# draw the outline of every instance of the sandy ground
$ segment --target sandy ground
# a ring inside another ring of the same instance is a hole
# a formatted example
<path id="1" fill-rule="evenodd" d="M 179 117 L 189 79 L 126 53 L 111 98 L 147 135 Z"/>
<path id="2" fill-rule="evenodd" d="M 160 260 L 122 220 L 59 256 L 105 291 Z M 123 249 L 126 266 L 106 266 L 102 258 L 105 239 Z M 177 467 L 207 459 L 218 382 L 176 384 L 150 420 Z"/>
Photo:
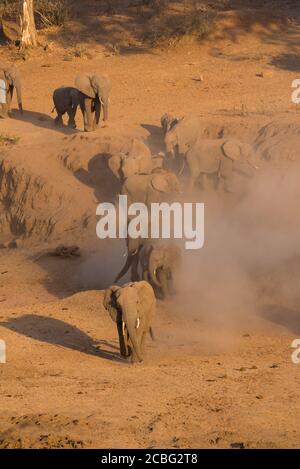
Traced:
<path id="1" fill-rule="evenodd" d="M 291 342 L 300 335 L 299 314 L 287 309 L 277 298 L 268 314 L 264 314 L 259 305 L 246 314 L 242 307 L 234 313 L 241 318 L 235 326 L 208 323 L 200 316 L 190 315 L 188 303 L 180 308 L 173 302 L 159 302 L 155 323 L 156 341 L 148 343 L 148 355 L 145 364 L 132 366 L 119 358 L 116 329 L 102 306 L 103 273 L 113 275 L 121 258 L 96 257 L 106 249 L 95 237 L 95 205 L 112 189 L 93 161 L 94 155 L 105 153 L 132 136 L 143 136 L 154 152 L 163 148 L 159 120 L 166 111 L 182 115 L 193 114 L 200 115 L 211 137 L 220 130 L 250 141 L 259 128 L 273 120 L 295 121 L 297 114 L 290 98 L 292 80 L 299 77 L 288 61 L 282 67 L 275 58 L 290 53 L 288 38 L 294 40 L 299 31 L 294 26 L 291 35 L 281 36 L 274 28 L 274 41 L 261 32 L 242 35 L 239 39 L 173 49 L 146 51 L 107 57 L 93 45 L 90 50 L 92 57 L 75 57 L 70 61 L 64 61 L 65 51 L 59 46 L 34 54 L 18 64 L 23 76 L 25 114 L 21 119 L 16 110 L 11 119 L 0 122 L 0 133 L 20 137 L 18 144 L 0 149 L 2 158 L 19 171 L 24 167 L 29 174 L 43 177 L 48 184 L 41 207 L 47 220 L 47 204 L 56 210 L 61 199 L 67 209 L 65 222 L 57 225 L 55 235 L 47 241 L 34 235 L 16 250 L 0 249 L 0 339 L 6 341 L 8 363 L 0 365 L 0 448 L 34 447 L 69 448 L 105 447 L 142 448 L 230 447 L 236 444 L 249 448 L 299 447 L 299 403 L 300 365 L 291 364 Z M 81 117 L 78 118 L 78 132 L 53 127 L 51 94 L 55 86 L 73 84 L 76 73 L 85 70 L 106 71 L 113 80 L 110 121 L 94 134 L 83 135 Z M 79 259 L 34 258 L 45 247 L 74 241 L 84 248 Z M 70 156 L 70 164 L 62 163 L 64 150 Z M 90 216 L 86 229 L 83 220 Z M 6 231 L 3 240 L 10 238 Z"/>

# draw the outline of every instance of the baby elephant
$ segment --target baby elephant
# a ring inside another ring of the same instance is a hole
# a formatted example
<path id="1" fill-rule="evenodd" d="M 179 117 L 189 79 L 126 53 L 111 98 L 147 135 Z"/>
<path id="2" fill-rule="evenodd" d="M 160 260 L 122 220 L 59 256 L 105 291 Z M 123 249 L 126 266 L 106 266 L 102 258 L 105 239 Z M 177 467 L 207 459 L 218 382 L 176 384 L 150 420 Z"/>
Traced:
<path id="1" fill-rule="evenodd" d="M 57 115 L 55 119 L 55 124 L 58 125 L 63 126 L 63 120 L 62 116 L 66 113 L 69 115 L 68 126 L 74 129 L 76 128 L 75 118 L 78 106 L 79 105 L 81 109 L 83 109 L 84 103 L 84 95 L 77 89 L 73 87 L 60 87 L 55 90 L 53 94 L 53 101 L 55 106 L 52 112 L 56 109 Z"/>
<path id="2" fill-rule="evenodd" d="M 121 287 L 114 285 L 107 289 L 105 293 L 103 303 L 105 308 L 109 313 L 112 319 L 117 325 L 120 348 L 120 354 L 124 357 L 131 357 L 131 362 L 142 362 L 144 357 L 145 347 L 145 339 L 148 332 L 152 335 L 151 325 L 155 314 L 156 306 L 156 301 L 153 289 L 147 281 L 127 283 Z"/>

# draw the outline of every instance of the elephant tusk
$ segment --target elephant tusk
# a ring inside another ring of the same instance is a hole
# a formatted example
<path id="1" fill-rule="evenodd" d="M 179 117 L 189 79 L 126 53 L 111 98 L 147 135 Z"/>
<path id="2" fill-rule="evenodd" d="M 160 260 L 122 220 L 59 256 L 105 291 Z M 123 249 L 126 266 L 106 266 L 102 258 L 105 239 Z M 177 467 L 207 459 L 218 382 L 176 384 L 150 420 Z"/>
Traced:
<path id="1" fill-rule="evenodd" d="M 100 98 L 100 102 L 104 107 L 104 103 L 102 98 Z"/>
<path id="2" fill-rule="evenodd" d="M 138 329 L 140 325 L 140 319 L 138 316 L 136 324 L 136 329 Z"/>
<path id="3" fill-rule="evenodd" d="M 181 168 L 179 172 L 179 176 L 181 176 L 184 170 L 185 166 L 185 160 L 184 160 Z"/>
<path id="4" fill-rule="evenodd" d="M 122 325 L 122 332 L 124 337 L 125 337 L 126 329 L 126 324 L 123 320 Z"/>

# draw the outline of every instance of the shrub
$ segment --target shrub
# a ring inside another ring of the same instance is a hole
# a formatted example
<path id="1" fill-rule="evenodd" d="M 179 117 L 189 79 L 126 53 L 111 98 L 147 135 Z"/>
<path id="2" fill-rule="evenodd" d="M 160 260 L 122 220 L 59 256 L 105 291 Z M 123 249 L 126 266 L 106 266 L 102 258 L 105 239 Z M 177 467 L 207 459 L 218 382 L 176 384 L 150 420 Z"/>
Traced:
<path id="1" fill-rule="evenodd" d="M 35 0 L 34 4 L 36 24 L 38 29 L 55 25 L 56 26 L 63 26 L 70 17 L 70 9 L 67 0 Z M 19 19 L 22 14 L 22 0 L 0 0 L 0 15 L 5 19 L 19 23 Z"/>

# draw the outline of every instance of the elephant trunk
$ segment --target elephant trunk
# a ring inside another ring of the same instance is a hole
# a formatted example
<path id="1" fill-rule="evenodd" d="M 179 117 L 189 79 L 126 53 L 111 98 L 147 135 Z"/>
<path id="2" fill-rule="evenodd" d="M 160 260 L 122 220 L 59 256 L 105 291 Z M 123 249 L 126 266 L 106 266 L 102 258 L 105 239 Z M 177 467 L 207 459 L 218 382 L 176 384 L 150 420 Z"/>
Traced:
<path id="1" fill-rule="evenodd" d="M 136 249 L 133 253 L 129 252 L 128 253 L 127 258 L 125 264 L 117 276 L 114 281 L 115 283 L 117 282 L 127 273 L 131 266 L 133 262 L 135 256 L 136 256 L 138 252 Z"/>
<path id="2" fill-rule="evenodd" d="M 139 342 L 137 333 L 137 329 L 139 326 L 139 321 L 137 307 L 135 303 L 128 300 L 127 299 L 124 303 L 122 310 L 123 310 L 123 320 L 125 323 L 131 343 L 138 361 L 142 362 L 143 360 L 140 343 Z"/>
<path id="3" fill-rule="evenodd" d="M 108 120 L 108 116 L 109 98 L 109 92 L 105 88 L 98 86 L 97 85 L 96 92 L 97 94 L 103 107 L 103 120 L 106 121 Z"/>
<path id="4" fill-rule="evenodd" d="M 106 121 L 108 120 L 108 98 L 104 98 L 106 99 L 102 99 L 103 109 L 103 120 Z"/>
<path id="5" fill-rule="evenodd" d="M 120 352 L 121 356 L 126 357 L 128 356 L 128 349 L 126 337 L 125 338 L 126 330 L 124 335 L 124 332 L 123 325 L 122 321 L 118 321 L 117 324 L 117 328 L 119 340 Z"/>

